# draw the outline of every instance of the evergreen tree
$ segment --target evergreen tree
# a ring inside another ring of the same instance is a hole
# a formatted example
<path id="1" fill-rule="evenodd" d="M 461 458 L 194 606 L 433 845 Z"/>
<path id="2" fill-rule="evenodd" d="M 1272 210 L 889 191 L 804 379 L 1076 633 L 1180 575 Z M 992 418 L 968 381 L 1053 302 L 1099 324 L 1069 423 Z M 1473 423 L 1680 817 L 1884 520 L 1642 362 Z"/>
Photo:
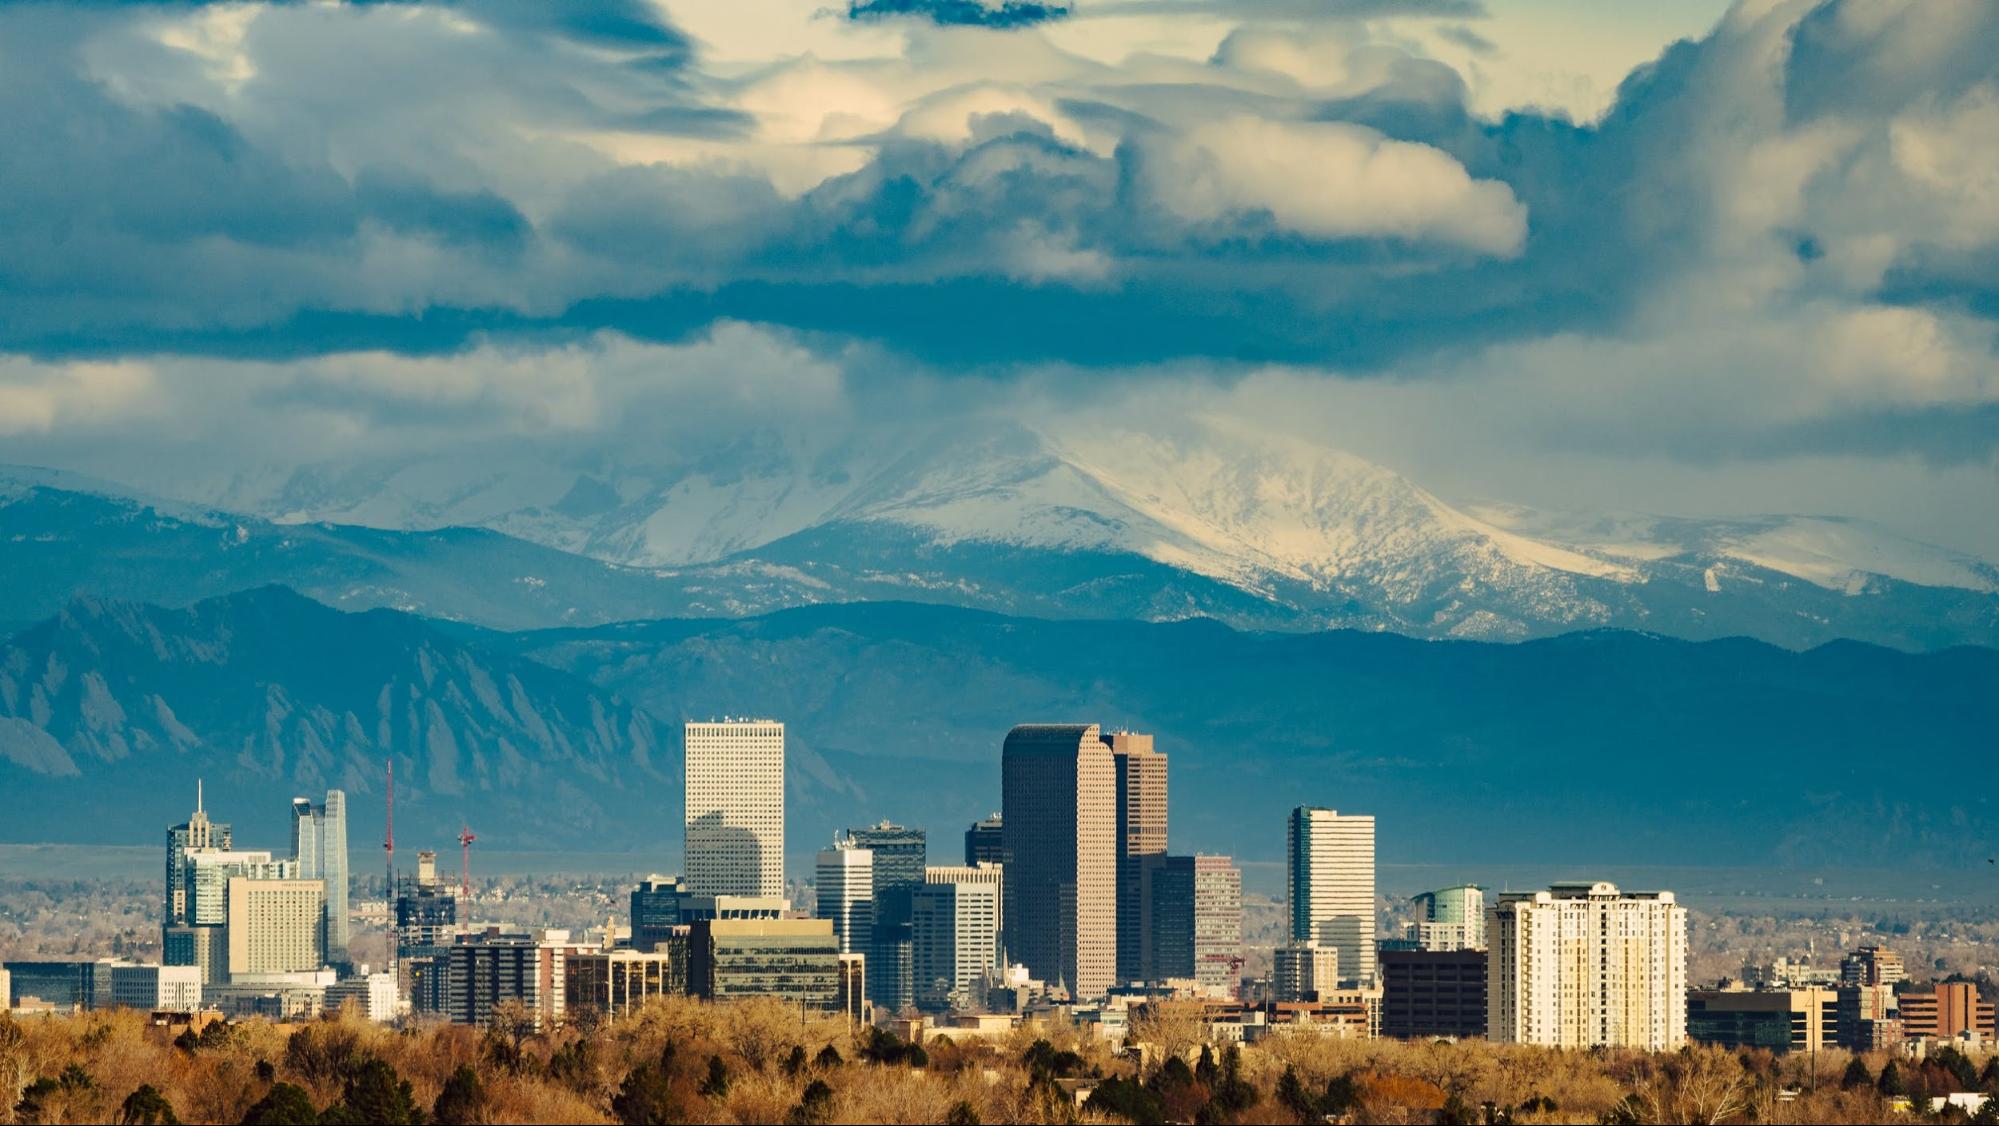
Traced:
<path id="1" fill-rule="evenodd" d="M 1899 1097 L 1908 1095 L 1908 1087 L 1897 1061 L 1891 1059 L 1885 1066 L 1877 1081 L 1877 1090 L 1885 1097 Z"/>
<path id="2" fill-rule="evenodd" d="M 242 1121 L 243 1126 L 317 1126 L 319 1117 L 307 1093 L 300 1087 L 287 1083 L 280 1083 L 273 1086 L 264 1097 L 250 1107 Z"/>
<path id="3" fill-rule="evenodd" d="M 342 1101 L 321 1114 L 321 1122 L 355 1122 L 386 1126 L 420 1126 L 426 1117 L 414 1101 L 412 1085 L 401 1078 L 387 1062 L 372 1056 L 360 1062 L 346 1082 Z"/>
<path id="4" fill-rule="evenodd" d="M 122 1103 L 120 1119 L 121 1126 L 179 1126 L 180 1122 L 171 1104 L 151 1084 L 144 1084 L 134 1091 Z"/>
<path id="5" fill-rule="evenodd" d="M 1861 1057 L 1855 1056 L 1847 1066 L 1841 1080 L 1841 1088 L 1845 1090 L 1853 1090 L 1874 1085 L 1875 1078 Z"/>
<path id="6" fill-rule="evenodd" d="M 442 1126 L 469 1126 L 476 1121 L 485 1099 L 484 1090 L 477 1073 L 471 1066 L 461 1064 L 447 1082 L 434 1104 L 432 1117 Z"/>
<path id="7" fill-rule="evenodd" d="M 1115 1115 L 1138 1126 L 1164 1126 L 1166 1119 L 1162 1101 L 1158 1094 L 1148 1089 L 1135 1079 L 1114 1078 L 1103 1081 L 1093 1090 L 1084 1104 L 1084 1109 Z"/>
<path id="8" fill-rule="evenodd" d="M 726 1096 L 730 1083 L 729 1071 L 719 1055 L 711 1055 L 707 1067 L 707 1074 L 699 1089 L 701 1094 L 711 1098 L 720 1099 Z"/>

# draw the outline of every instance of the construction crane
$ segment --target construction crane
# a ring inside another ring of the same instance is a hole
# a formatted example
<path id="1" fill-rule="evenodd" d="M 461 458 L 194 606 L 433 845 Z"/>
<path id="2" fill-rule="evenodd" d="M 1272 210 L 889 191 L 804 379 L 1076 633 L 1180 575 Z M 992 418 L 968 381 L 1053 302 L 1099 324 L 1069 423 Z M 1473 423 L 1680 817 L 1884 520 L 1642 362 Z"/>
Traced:
<path id="1" fill-rule="evenodd" d="M 461 832 L 457 838 L 461 846 L 461 892 L 460 896 L 461 910 L 468 910 L 470 899 L 469 876 L 469 850 L 477 835 L 461 822 Z"/>

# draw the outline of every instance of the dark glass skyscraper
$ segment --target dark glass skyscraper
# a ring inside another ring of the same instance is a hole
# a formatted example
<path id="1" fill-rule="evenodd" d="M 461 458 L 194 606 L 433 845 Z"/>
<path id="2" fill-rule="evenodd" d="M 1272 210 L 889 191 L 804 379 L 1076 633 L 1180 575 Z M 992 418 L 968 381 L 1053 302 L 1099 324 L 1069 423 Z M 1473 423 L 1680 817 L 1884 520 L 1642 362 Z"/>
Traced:
<path id="1" fill-rule="evenodd" d="M 344 791 L 328 790 L 323 804 L 315 805 L 302 796 L 292 801 L 292 855 L 299 865 L 298 878 L 323 880 L 325 887 L 322 933 L 327 962 L 336 965 L 349 964 L 349 876 Z"/>
<path id="2" fill-rule="evenodd" d="M 848 830 L 849 845 L 873 852 L 874 911 L 872 948 L 867 972 L 870 1000 L 894 1013 L 914 1003 L 912 971 L 912 926 L 914 893 L 924 885 L 927 860 L 927 837 L 924 829 L 898 826 L 884 820 L 873 827 Z"/>

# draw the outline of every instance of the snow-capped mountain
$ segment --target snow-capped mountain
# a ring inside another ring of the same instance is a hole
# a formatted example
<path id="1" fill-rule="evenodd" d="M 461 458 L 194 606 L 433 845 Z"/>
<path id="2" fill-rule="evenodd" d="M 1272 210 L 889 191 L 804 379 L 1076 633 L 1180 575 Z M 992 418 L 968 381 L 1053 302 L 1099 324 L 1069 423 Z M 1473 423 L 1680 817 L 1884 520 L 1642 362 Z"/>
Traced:
<path id="1" fill-rule="evenodd" d="M 1549 513 L 1500 504 L 1455 506 L 1380 465 L 1231 419 L 1205 418 L 1147 430 L 1079 418 L 1037 427 L 1010 424 L 879 432 L 867 440 L 766 431 L 703 449 L 592 449 L 552 455 L 546 445 L 493 446 L 389 464 L 315 467 L 282 483 L 203 499 L 279 522 L 321 521 L 408 530 L 467 524 L 654 576 L 662 614 L 745 615 L 799 604 L 900 598 L 1051 616 L 1170 619 L 1204 615 L 1259 628 L 1359 627 L 1428 636 L 1514 639 L 1595 627 L 1635 628 L 1691 638 L 1745 634 L 1799 647 L 1846 635 L 1914 648 L 1999 641 L 1999 567 L 1850 520 L 1792 517 L 1710 520 Z"/>

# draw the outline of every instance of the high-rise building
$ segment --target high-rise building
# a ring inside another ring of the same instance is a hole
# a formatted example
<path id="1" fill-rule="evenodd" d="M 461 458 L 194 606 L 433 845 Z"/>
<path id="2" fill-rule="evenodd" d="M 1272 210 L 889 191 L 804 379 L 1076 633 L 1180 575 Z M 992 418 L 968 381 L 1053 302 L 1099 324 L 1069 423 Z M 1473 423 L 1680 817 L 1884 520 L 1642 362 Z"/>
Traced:
<path id="1" fill-rule="evenodd" d="M 325 888 L 321 880 L 263 879 L 237 876 L 229 879 L 226 884 L 228 973 L 232 979 L 240 975 L 280 974 L 318 970 L 326 964 L 324 937 Z"/>
<path id="2" fill-rule="evenodd" d="M 1411 935 L 1420 949 L 1433 951 L 1482 950 L 1486 947 L 1484 893 L 1475 885 L 1461 885 L 1420 894 L 1413 900 L 1425 916 L 1413 926 Z"/>
<path id="3" fill-rule="evenodd" d="M 996 812 L 971 824 L 965 832 L 965 865 L 973 865 L 984 863 L 1005 864 L 1002 815 Z"/>
<path id="4" fill-rule="evenodd" d="M 1686 912 L 1669 892 L 1622 892 L 1611 883 L 1557 885 L 1544 892 L 1502 894 L 1488 913 L 1488 1038 L 1496 1042 L 1571 1047 L 1620 1046 L 1659 1051 L 1677 1048 L 1686 1038 Z"/>
<path id="5" fill-rule="evenodd" d="M 1095 724 L 1085 725 L 1021 725 L 1008 732 L 1003 749 L 1003 837 L 1008 861 L 1004 895 L 1009 954 L 1027 966 L 1031 976 L 1086 1000 L 1106 995 L 1115 980 L 1117 965 L 1117 793 L 1114 757 Z"/>
<path id="6" fill-rule="evenodd" d="M 292 858 L 298 862 L 300 879 L 321 879 L 325 885 L 324 943 L 329 964 L 347 965 L 350 928 L 348 858 L 344 791 L 328 789 L 323 804 L 316 805 L 302 796 L 292 801 Z"/>
<path id="7" fill-rule="evenodd" d="M 999 940 L 1003 894 L 1003 866 L 989 864 L 973 866 L 943 866 L 927 868 L 925 885 L 917 889 L 912 900 L 912 972 L 916 1006 L 934 1012 L 977 1007 L 983 1003 L 983 981 L 999 967 Z"/>
<path id="8" fill-rule="evenodd" d="M 1908 990 L 1899 994 L 1899 1010 L 1905 1038 L 1951 1041 L 1968 1034 L 1980 1041 L 1990 1042 L 1999 1032 L 1995 1027 L 1995 1006 L 1992 1001 L 1981 999 L 1977 985 L 1971 982 L 1934 982 L 1932 987 L 1923 991 Z"/>
<path id="9" fill-rule="evenodd" d="M 866 973 L 873 1003 L 892 1014 L 914 1004 L 912 909 L 914 892 L 923 885 L 927 858 L 927 835 L 925 830 L 882 821 L 870 827 L 851 829 L 846 834 L 851 847 L 867 849 L 872 855 L 872 876 L 874 892 L 873 934 Z"/>
<path id="10" fill-rule="evenodd" d="M 1302 941 L 1277 947 L 1273 952 L 1272 985 L 1276 1000 L 1282 1002 L 1315 1001 L 1331 1001 L 1339 989 L 1341 979 L 1340 954 L 1336 948 L 1311 941 Z"/>
<path id="11" fill-rule="evenodd" d="M 685 826 L 684 849 L 687 887 L 696 895 L 782 896 L 784 892 L 784 724 L 769 720 L 728 719 L 720 722 L 686 723 L 684 731 Z"/>
<path id="12" fill-rule="evenodd" d="M 197 781 L 197 806 L 188 821 L 168 828 L 165 863 L 163 929 L 191 922 L 188 916 L 187 888 L 184 883 L 187 852 L 198 850 L 230 850 L 233 846 L 233 836 L 230 824 L 210 822 L 203 805 L 202 784 Z"/>
<path id="13" fill-rule="evenodd" d="M 639 883 L 630 894 L 631 947 L 642 952 L 653 950 L 656 945 L 669 941 L 675 929 L 683 924 L 684 907 L 690 895 L 685 883 L 680 877 L 654 874 Z"/>
<path id="14" fill-rule="evenodd" d="M 833 847 L 817 852 L 815 881 L 816 917 L 831 920 L 843 954 L 868 954 L 872 951 L 874 895 L 872 850 L 854 846 L 849 838 L 836 839 Z"/>
<path id="15" fill-rule="evenodd" d="M 1194 874 L 1194 976 L 1204 990 L 1227 997 L 1235 996 L 1239 988 L 1243 955 L 1242 874 L 1228 856 L 1196 855 Z"/>
<path id="16" fill-rule="evenodd" d="M 1119 975 L 1129 981 L 1162 982 L 1172 979 L 1190 980 L 1195 977 L 1196 882 L 1195 857 L 1153 853 L 1133 858 L 1140 886 L 1137 902 L 1138 924 L 1135 928 L 1139 941 L 1139 958 L 1135 976 Z"/>
<path id="17" fill-rule="evenodd" d="M 1376 973 L 1375 818 L 1371 815 L 1342 815 L 1331 809 L 1301 806 L 1291 811 L 1287 831 L 1287 932 L 1291 944 L 1314 942 L 1337 950 L 1342 980 L 1363 987 L 1373 984 Z"/>
<path id="18" fill-rule="evenodd" d="M 461 928 L 457 897 L 451 885 L 437 880 L 434 850 L 419 850 L 416 876 L 399 876 L 393 904 L 395 958 L 393 963 L 399 976 L 407 981 L 407 994 L 414 1009 L 426 1013 L 442 1013 L 448 1010 L 449 950 Z"/>
<path id="19" fill-rule="evenodd" d="M 1382 980 L 1382 1033 L 1392 1038 L 1460 1038 L 1484 1036 L 1486 1028 L 1488 958 L 1483 950 L 1465 949 L 1448 950 L 1380 950 L 1378 962 Z"/>
<path id="20" fill-rule="evenodd" d="M 178 893 L 183 917 L 163 931 L 163 962 L 170 966 L 200 966 L 204 984 L 221 985 L 230 978 L 229 952 L 230 948 L 228 889 L 231 879 L 297 880 L 298 862 L 288 859 L 273 859 L 268 851 L 202 848 L 183 851 Z"/>
<path id="21" fill-rule="evenodd" d="M 1902 958 L 1893 950 L 1879 946 L 1862 946 L 1843 958 L 1840 966 L 1841 986 L 1893 986 L 1907 980 L 1907 972 Z"/>
<path id="22" fill-rule="evenodd" d="M 1149 872 L 1145 858 L 1166 854 L 1168 833 L 1167 804 L 1167 756 L 1155 751 L 1153 735 L 1120 731 L 1100 736 L 1112 751 L 1116 788 L 1117 953 L 1116 976 L 1119 981 L 1155 980 L 1149 955 L 1152 933 L 1146 901 Z"/>

